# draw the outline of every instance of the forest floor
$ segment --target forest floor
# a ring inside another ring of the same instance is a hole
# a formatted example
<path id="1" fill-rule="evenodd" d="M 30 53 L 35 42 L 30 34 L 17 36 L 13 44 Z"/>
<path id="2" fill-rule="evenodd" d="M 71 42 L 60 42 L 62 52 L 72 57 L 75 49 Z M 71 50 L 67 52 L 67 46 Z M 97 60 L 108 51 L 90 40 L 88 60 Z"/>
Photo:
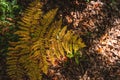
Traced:
<path id="1" fill-rule="evenodd" d="M 85 56 L 81 59 L 80 60 L 80 64 L 76 64 L 74 60 L 68 60 L 68 62 L 66 62 L 59 64 L 59 66 L 54 67 L 52 66 L 49 70 L 49 72 L 47 76 L 44 76 L 43 80 L 120 80 L 120 13 L 118 7 L 116 10 L 116 8 L 111 9 L 105 6 L 104 3 L 98 2 L 92 2 L 88 4 L 87 4 L 83 11 L 77 10 L 75 11 L 71 10 L 69 14 L 65 15 L 66 21 L 68 25 L 72 25 L 74 31 L 78 34 L 80 34 L 80 35 L 87 46 L 83 51 L 83 56 Z M 75 17 L 77 16 L 78 18 Z M 71 23 L 70 21 L 71 19 Z"/>
<path id="2" fill-rule="evenodd" d="M 50 1 L 52 2 L 45 3 L 45 7 L 42 9 L 46 12 L 51 9 L 59 6 L 60 10 L 59 8 L 57 15 L 58 18 L 62 16 L 63 18 L 64 25 L 66 25 L 71 29 L 77 34 L 79 34 L 86 46 L 82 51 L 82 56 L 79 60 L 80 63 L 78 65 L 75 61 L 73 57 L 73 59 L 68 59 L 67 57 L 67 61 L 59 62 L 58 63 L 56 66 L 51 66 L 48 71 L 48 73 L 47 75 L 43 74 L 43 80 L 120 80 L 120 3 L 114 6 L 111 3 L 112 7 L 109 5 L 105 3 L 97 1 L 85 2 L 76 2 L 72 4 L 67 3 L 67 0 L 62 0 L 55 2 L 51 1 L 53 0 L 47 0 Z M 7 72 L 2 71 L 2 73 L 5 73 L 5 74 L 2 75 L 6 75 L 6 73 Z M 0 65 L 1 66 L 3 65 L 5 61 L 2 61 L 3 64 Z M 3 80 L 8 80 L 5 76 L 5 79 Z M 48 1 L 46 0 L 40 0 L 43 1 Z M 76 1 L 78 0 L 74 0 L 72 1 Z M 0 69 L 1 71 L 2 69 L 2 68 Z M 66 2 L 61 2 L 64 1 Z M 0 80 L 2 79 L 1 77 Z"/>

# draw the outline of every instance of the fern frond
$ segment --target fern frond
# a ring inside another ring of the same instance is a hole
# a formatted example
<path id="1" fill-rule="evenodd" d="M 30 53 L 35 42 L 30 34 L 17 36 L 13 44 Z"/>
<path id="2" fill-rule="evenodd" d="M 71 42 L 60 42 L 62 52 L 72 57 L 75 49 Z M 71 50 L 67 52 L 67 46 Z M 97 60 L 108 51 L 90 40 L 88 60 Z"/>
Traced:
<path id="1" fill-rule="evenodd" d="M 50 65 L 52 62 L 53 66 L 56 59 L 60 60 L 62 56 L 63 57 L 67 55 L 65 54 L 73 54 L 77 52 L 82 48 L 85 47 L 84 42 L 83 44 L 81 38 L 79 38 L 79 36 L 74 34 L 72 31 L 73 30 L 67 30 L 67 26 L 62 27 L 62 20 L 56 21 L 54 19 L 56 15 L 58 9 L 53 9 L 43 15 L 42 11 L 41 10 L 42 4 L 37 0 L 31 4 L 30 3 L 30 7 L 26 10 L 21 19 L 22 20 L 18 22 L 19 26 L 19 30 L 14 33 L 15 35 L 16 33 L 19 37 L 19 41 L 17 42 L 11 42 L 12 46 L 8 49 L 10 50 L 8 54 L 7 62 L 8 66 L 8 71 L 7 71 L 11 78 L 12 79 L 16 80 L 20 80 L 25 76 L 27 76 L 29 80 L 41 80 L 42 74 L 43 73 L 47 74 L 49 65 Z M 18 75 L 15 75 L 16 74 Z"/>
<path id="2" fill-rule="evenodd" d="M 40 72 L 41 73 L 38 63 L 39 62 L 30 58 L 33 53 L 32 48 L 31 50 L 32 44 L 37 38 L 38 34 L 36 34 L 36 29 L 39 30 L 38 26 L 40 22 L 39 21 L 41 17 L 42 13 L 41 8 L 42 7 L 40 2 L 38 0 L 36 3 L 36 1 L 29 5 L 32 5 L 27 9 L 23 15 L 24 16 L 20 19 L 22 20 L 18 22 L 19 26 L 19 30 L 14 33 L 15 34 L 16 34 L 20 37 L 18 43 L 17 41 L 15 45 L 10 47 L 9 49 L 10 49 L 8 54 L 7 63 L 8 67 L 7 72 L 11 78 L 13 80 L 23 80 L 24 76 L 26 76 L 31 80 L 41 80 L 41 76 Z M 12 41 L 11 43 L 13 44 Z"/>
<path id="3" fill-rule="evenodd" d="M 67 29 L 66 25 L 59 33 L 59 37 L 61 40 L 64 36 Z"/>
<path id="4" fill-rule="evenodd" d="M 8 67 L 7 71 L 11 79 L 16 80 L 22 80 L 23 75 L 22 77 L 23 73 L 24 75 L 24 70 L 23 72 L 22 68 L 19 63 L 18 58 L 19 60 L 19 55 L 16 53 L 20 52 L 14 48 L 9 48 L 10 51 L 8 55 L 7 61 L 6 65 L 7 63 Z"/>
<path id="5" fill-rule="evenodd" d="M 56 15 L 56 13 L 58 9 L 53 9 L 51 10 L 46 14 L 44 16 L 41 20 L 41 25 L 46 26 L 47 26 L 52 22 Z"/>

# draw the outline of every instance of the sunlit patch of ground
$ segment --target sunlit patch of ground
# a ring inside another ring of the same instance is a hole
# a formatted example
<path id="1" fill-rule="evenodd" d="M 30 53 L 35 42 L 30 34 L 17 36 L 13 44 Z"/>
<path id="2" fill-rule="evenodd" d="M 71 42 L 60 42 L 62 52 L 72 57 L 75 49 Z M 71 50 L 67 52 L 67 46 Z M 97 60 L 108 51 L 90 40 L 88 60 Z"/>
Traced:
<path id="1" fill-rule="evenodd" d="M 101 36 L 99 40 L 93 40 L 93 44 L 92 42 L 93 45 L 89 48 L 89 52 L 91 59 L 90 58 L 92 65 L 91 63 L 91 67 L 87 70 L 86 71 L 86 72 L 81 80 L 83 80 L 84 77 L 85 79 L 86 80 L 120 80 L 120 19 L 116 19 L 113 23 L 114 25 L 115 26 L 111 28 L 102 36 Z"/>
<path id="2" fill-rule="evenodd" d="M 101 37 L 99 40 L 99 42 L 95 41 L 96 42 L 92 42 L 94 43 L 90 49 L 95 49 L 93 50 L 97 53 L 95 54 L 99 54 L 106 58 L 108 62 L 109 65 L 109 63 L 112 64 L 116 64 L 116 62 L 120 63 L 120 19 L 116 20 L 113 24 L 116 24 L 116 26 L 115 26 L 110 29 L 102 36 Z"/>

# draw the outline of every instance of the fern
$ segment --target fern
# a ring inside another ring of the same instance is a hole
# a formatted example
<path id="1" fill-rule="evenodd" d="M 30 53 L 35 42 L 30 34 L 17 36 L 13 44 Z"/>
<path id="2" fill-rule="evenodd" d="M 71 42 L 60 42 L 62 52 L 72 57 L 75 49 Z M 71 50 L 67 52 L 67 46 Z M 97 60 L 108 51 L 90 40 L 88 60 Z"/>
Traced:
<path id="1" fill-rule="evenodd" d="M 54 31 L 51 38 L 49 40 L 51 44 L 49 46 L 49 52 L 48 50 L 49 54 L 49 55 L 53 55 L 55 57 L 56 56 L 59 60 L 61 57 L 62 56 L 63 57 L 67 55 L 69 58 L 70 56 L 69 55 L 74 55 L 78 53 L 78 51 L 85 47 L 85 45 L 82 41 L 80 37 L 79 39 L 79 36 L 75 34 L 70 30 L 67 30 L 67 28 L 65 25 L 62 29 L 62 27 L 58 28 L 60 27 L 54 29 Z M 53 62 L 55 61 L 52 61 L 56 59 L 53 58 L 53 60 L 50 60 Z M 81 53 L 80 55 L 82 55 Z M 73 57 L 75 56 L 71 56 Z"/>
<path id="2" fill-rule="evenodd" d="M 79 52 L 77 51 L 86 46 L 82 42 L 78 35 L 76 35 L 71 31 L 73 30 L 67 30 L 67 26 L 63 27 L 62 26 L 62 20 L 56 21 L 54 19 L 56 15 L 57 9 L 50 10 L 48 13 L 44 14 L 42 13 L 41 8 L 42 6 L 40 2 L 36 0 L 31 5 L 30 3 L 30 7 L 24 12 L 22 19 L 21 17 L 21 21 L 18 22 L 19 26 L 19 30 L 14 33 L 15 35 L 16 33 L 19 37 L 19 41 L 17 42 L 10 42 L 11 44 L 11 48 L 10 46 L 7 60 L 8 68 L 8 73 L 12 80 L 19 80 L 26 79 L 26 77 L 30 80 L 41 80 L 42 76 L 42 72 L 43 73 L 47 74 L 48 68 L 51 63 L 53 64 L 53 66 L 56 59 L 60 60 L 62 56 L 63 57 L 69 54 L 73 54 Z M 49 62 L 48 60 L 49 58 Z"/>
<path id="3" fill-rule="evenodd" d="M 11 45 L 14 45 L 15 44 L 15 46 L 11 46 L 13 47 L 9 49 L 9 51 L 7 61 L 8 67 L 8 71 L 7 71 L 10 77 L 14 80 L 20 80 L 24 78 L 24 76 L 28 76 L 30 80 L 40 80 L 41 78 L 39 67 L 37 64 L 37 61 L 32 60 L 30 57 L 32 54 L 33 53 L 31 47 L 32 47 L 32 43 L 36 40 L 36 36 L 40 36 L 36 34 L 36 29 L 38 29 L 39 30 L 37 25 L 39 25 L 39 20 L 41 17 L 42 11 L 40 10 L 41 6 L 40 2 L 33 2 L 33 3 L 29 5 L 32 6 L 28 8 L 24 14 L 23 19 L 22 17 L 21 22 L 18 22 L 19 26 L 20 24 L 19 29 L 21 29 L 14 33 L 20 36 L 19 41 L 14 43 L 14 44 Z"/>

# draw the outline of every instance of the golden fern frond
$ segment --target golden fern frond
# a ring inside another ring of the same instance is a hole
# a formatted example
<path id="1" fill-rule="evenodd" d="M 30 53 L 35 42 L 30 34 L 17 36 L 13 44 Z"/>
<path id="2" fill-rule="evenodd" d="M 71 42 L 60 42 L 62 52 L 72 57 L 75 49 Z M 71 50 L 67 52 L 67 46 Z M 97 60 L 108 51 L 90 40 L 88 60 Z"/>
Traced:
<path id="1" fill-rule="evenodd" d="M 20 37 L 18 43 L 17 41 L 15 45 L 10 47 L 9 49 L 10 49 L 8 54 L 7 63 L 8 66 L 7 71 L 8 75 L 12 78 L 10 79 L 17 80 L 23 80 L 24 76 L 26 76 L 31 80 L 41 80 L 41 76 L 40 72 L 41 73 L 38 63 L 38 61 L 36 60 L 31 59 L 31 54 L 32 56 L 33 52 L 31 48 L 32 47 L 32 43 L 36 40 L 39 35 L 36 32 L 36 30 L 40 30 L 38 27 L 38 26 L 40 22 L 39 20 L 40 20 L 42 13 L 41 8 L 41 4 L 38 0 L 38 2 L 33 2 L 30 7 L 26 10 L 21 19 L 22 20 L 18 22 L 19 26 L 19 30 L 14 33 L 15 34 L 16 34 Z"/>
<path id="2" fill-rule="evenodd" d="M 22 80 L 23 75 L 22 77 L 23 73 L 24 75 L 24 70 L 23 72 L 22 68 L 19 63 L 18 58 L 19 60 L 19 55 L 17 54 L 19 51 L 20 50 L 16 50 L 13 46 L 13 48 L 9 48 L 9 51 L 6 64 L 8 65 L 7 69 L 7 73 L 8 73 L 10 78 L 14 80 Z"/>
<path id="3" fill-rule="evenodd" d="M 46 34 L 46 38 L 50 39 L 52 36 L 53 30 L 54 32 L 55 26 L 53 24 L 51 28 L 50 26 L 49 29 L 47 30 L 49 30 Z"/>
<path id="4" fill-rule="evenodd" d="M 56 46 L 58 46 L 58 50 L 61 56 L 64 57 L 65 56 L 65 52 L 63 46 L 62 48 L 62 44 L 61 41 L 58 41 L 58 45 Z"/>
<path id="5" fill-rule="evenodd" d="M 70 48 L 71 46 L 69 45 L 73 43 L 70 43 L 70 40 L 73 38 L 71 38 L 73 34 L 71 31 L 67 31 L 64 36 L 62 40 L 62 45 L 65 50 L 67 54 L 71 54 L 72 53 L 72 49 Z"/>
<path id="6" fill-rule="evenodd" d="M 76 36 L 71 30 L 67 30 L 67 26 L 63 27 L 62 26 L 62 20 L 56 21 L 54 21 L 54 19 L 56 15 L 58 9 L 53 9 L 48 12 L 44 15 L 42 14 L 41 7 L 42 7 L 40 2 L 37 0 L 35 0 L 25 12 L 23 15 L 24 16 L 20 19 L 22 20 L 18 22 L 19 26 L 19 30 L 14 33 L 15 35 L 16 33 L 19 37 L 19 41 L 15 43 L 10 43 L 14 45 L 9 48 L 10 52 L 8 53 L 7 64 L 9 65 L 8 68 L 8 74 L 12 77 L 10 78 L 18 80 L 22 79 L 22 77 L 26 76 L 31 80 L 41 80 L 41 74 L 43 73 L 47 74 L 48 69 L 49 65 L 49 59 L 53 65 L 56 59 L 62 59 L 60 58 L 66 56 L 66 52 L 68 54 L 72 54 L 77 52 L 77 51 L 85 46 L 81 39 L 78 35 Z M 18 75 L 20 75 L 21 76 L 17 78 Z M 17 75 L 13 75 L 16 73 L 17 73 Z M 18 67 L 18 71 L 16 71 L 17 69 Z M 12 75 L 14 76 L 11 76 Z"/>
<path id="7" fill-rule="evenodd" d="M 41 25 L 46 26 L 47 26 L 52 22 L 56 15 L 56 13 L 58 9 L 54 9 L 50 10 L 47 14 L 45 14 L 41 20 Z"/>
<path id="8" fill-rule="evenodd" d="M 59 33 L 59 37 L 61 40 L 64 36 L 66 32 L 67 28 L 66 25 Z"/>
<path id="9" fill-rule="evenodd" d="M 80 39 L 78 35 L 74 35 L 73 38 L 73 49 L 75 54 L 78 50 L 79 50 L 85 47 L 87 46 L 82 42 L 82 41 L 81 37 Z"/>
<path id="10" fill-rule="evenodd" d="M 42 28 L 40 34 L 40 36 L 38 36 L 44 38 L 47 33 L 47 29 L 48 30 L 51 23 L 53 21 L 57 11 L 57 9 L 53 9 L 51 10 L 45 14 L 41 20 L 40 19 L 41 26 L 40 24 L 40 28 Z"/>
<path id="11" fill-rule="evenodd" d="M 38 62 L 32 59 L 31 58 L 30 54 L 22 56 L 21 56 L 19 60 L 20 63 L 23 64 L 25 70 L 27 75 L 28 76 L 30 80 L 34 80 L 32 79 L 37 80 L 41 80 L 42 77 L 40 73 L 41 73 L 40 70 L 38 63 Z"/>
<path id="12" fill-rule="evenodd" d="M 47 45 L 43 43 L 48 43 L 45 41 L 50 39 L 46 38 L 46 34 L 47 36 L 46 31 L 49 29 L 46 29 L 50 27 L 49 26 L 53 20 L 53 19 L 56 14 L 56 10 L 58 9 L 53 9 L 55 10 L 52 10 L 44 15 L 43 17 L 44 18 L 40 20 L 41 23 L 39 27 L 41 30 L 37 32 L 40 32 L 36 34 L 39 34 L 39 37 L 36 38 L 38 38 L 36 42 L 33 43 L 32 48 L 32 49 L 34 52 L 32 56 L 34 58 L 40 61 L 39 65 L 41 66 L 39 66 L 44 73 L 47 73 L 48 63 L 46 57 L 47 53 L 46 55 L 46 49 Z"/>
<path id="13" fill-rule="evenodd" d="M 55 22 L 50 26 L 55 28 L 53 29 L 55 30 L 53 30 L 51 35 L 53 35 L 50 37 L 54 38 L 57 38 L 58 40 L 59 36 L 58 36 L 61 29 L 62 24 L 62 20 L 60 20 Z"/>
<path id="14" fill-rule="evenodd" d="M 44 44 L 44 40 L 40 38 L 39 39 L 39 40 L 34 43 L 31 49 L 33 50 L 33 54 L 31 55 L 31 59 L 41 61 L 38 63 L 40 70 L 41 68 L 41 71 L 47 74 L 48 64 L 49 63 L 45 60 L 47 60 L 46 57 L 46 53 Z"/>
<path id="15" fill-rule="evenodd" d="M 61 48 L 62 50 L 62 48 L 58 46 L 60 45 L 58 40 L 59 38 L 59 31 L 61 30 L 62 20 L 58 20 L 60 21 L 55 21 L 55 22 L 51 24 L 49 30 L 46 32 L 49 34 L 46 34 L 45 39 L 46 41 L 45 42 L 46 44 L 45 45 L 47 48 L 46 52 L 47 54 L 48 59 L 49 57 L 49 61 L 51 61 L 51 62 L 54 66 L 54 63 L 56 59 L 60 59 L 62 55 L 63 57 L 64 53 L 64 51 L 63 53 L 61 49 L 61 51 L 57 50 Z"/>
<path id="16" fill-rule="evenodd" d="M 58 32 L 55 28 L 53 32 L 54 35 L 55 36 L 50 39 L 52 43 L 50 46 L 50 50 L 52 50 L 49 52 L 54 52 L 50 54 L 54 54 L 53 53 L 55 54 L 52 56 L 56 56 L 59 60 L 60 56 L 65 56 L 65 53 L 69 54 L 73 54 L 73 55 L 79 51 L 77 50 L 79 50 L 85 47 L 85 45 L 82 41 L 80 37 L 79 39 L 79 36 L 75 34 L 70 30 L 67 30 L 67 26 L 63 27 L 64 28 L 59 27 L 61 28 Z M 54 34 L 55 31 L 56 34 Z"/>

